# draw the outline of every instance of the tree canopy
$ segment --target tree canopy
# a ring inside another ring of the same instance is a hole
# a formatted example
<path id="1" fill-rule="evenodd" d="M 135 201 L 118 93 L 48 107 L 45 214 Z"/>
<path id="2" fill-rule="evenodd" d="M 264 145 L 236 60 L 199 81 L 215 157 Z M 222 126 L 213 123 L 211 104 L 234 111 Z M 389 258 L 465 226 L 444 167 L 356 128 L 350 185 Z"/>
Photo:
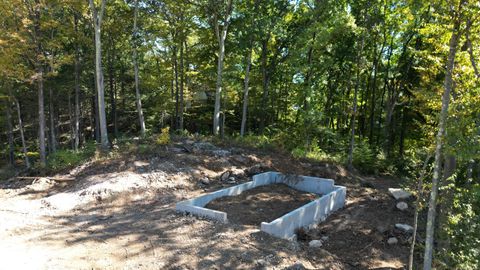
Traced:
<path id="1" fill-rule="evenodd" d="M 389 173 L 404 176 L 413 183 L 421 173 L 423 161 L 441 147 L 438 157 L 427 162 L 426 174 L 439 181 L 438 203 L 443 209 L 439 222 L 449 225 L 436 232 L 442 243 L 436 247 L 437 263 L 447 269 L 478 269 L 480 265 L 480 67 L 480 6 L 477 1 L 451 0 L 420 1 L 416 0 L 351 1 L 274 0 L 11 0 L 0 2 L 0 101 L 1 148 L 6 162 L 18 167 L 29 166 L 28 160 L 41 167 L 46 167 L 56 151 L 71 149 L 78 151 L 93 140 L 107 148 L 118 139 L 131 136 L 153 136 L 166 127 L 178 134 L 212 134 L 258 144 L 267 142 L 290 151 L 295 156 L 345 163 L 365 173 Z M 449 102 L 442 125 L 442 97 L 447 87 Z M 458 43 L 452 47 L 452 34 Z"/>

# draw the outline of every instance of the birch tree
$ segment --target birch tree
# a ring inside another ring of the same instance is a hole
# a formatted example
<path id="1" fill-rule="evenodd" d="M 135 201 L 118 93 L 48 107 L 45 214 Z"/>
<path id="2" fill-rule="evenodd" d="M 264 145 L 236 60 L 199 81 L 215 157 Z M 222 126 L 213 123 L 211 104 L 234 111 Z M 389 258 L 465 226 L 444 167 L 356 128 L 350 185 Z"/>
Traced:
<path id="1" fill-rule="evenodd" d="M 439 181 L 441 178 L 442 148 L 443 147 L 450 100 L 450 94 L 452 90 L 453 80 L 453 73 L 460 32 L 460 27 L 462 20 L 462 7 L 466 4 L 467 0 L 461 0 L 457 9 L 458 10 L 453 11 L 453 25 L 452 32 L 449 43 L 449 50 L 448 59 L 446 65 L 446 73 L 444 81 L 444 90 L 442 98 L 442 103 L 438 126 L 438 132 L 436 137 L 435 157 L 432 184 L 428 208 L 428 212 L 426 230 L 426 236 L 423 269 L 428 270 L 432 269 L 432 264 L 434 245 L 434 237 L 437 200 L 439 185 Z"/>
<path id="2" fill-rule="evenodd" d="M 143 113 L 142 106 L 141 96 L 139 86 L 139 79 L 138 56 L 137 48 L 138 40 L 138 29 L 137 25 L 138 17 L 138 0 L 135 0 L 134 7 L 134 15 L 133 38 L 133 56 L 134 70 L 135 84 L 136 102 L 136 106 L 139 120 L 141 137 L 145 136 L 145 125 Z"/>
<path id="3" fill-rule="evenodd" d="M 98 111 L 98 115 L 100 130 L 100 144 L 104 150 L 108 149 L 109 145 L 107 129 L 105 108 L 104 87 L 104 77 L 102 67 L 102 60 L 101 29 L 103 17 L 105 9 L 106 0 L 101 0 L 100 10 L 97 8 L 94 0 L 89 0 L 90 9 L 92 14 L 95 34 L 95 67 L 96 79 L 97 95 Z"/>
<path id="4" fill-rule="evenodd" d="M 227 36 L 228 30 L 230 23 L 233 5 L 232 4 L 232 0 L 227 0 L 226 8 L 222 18 L 219 17 L 223 15 L 217 13 L 216 11 L 213 18 L 214 29 L 218 44 L 218 52 L 217 73 L 215 99 L 213 121 L 213 134 L 218 136 L 220 129 L 221 100 L 223 87 L 222 80 L 224 63 L 225 51 L 225 41 Z M 215 6 L 214 9 L 219 8 Z"/>

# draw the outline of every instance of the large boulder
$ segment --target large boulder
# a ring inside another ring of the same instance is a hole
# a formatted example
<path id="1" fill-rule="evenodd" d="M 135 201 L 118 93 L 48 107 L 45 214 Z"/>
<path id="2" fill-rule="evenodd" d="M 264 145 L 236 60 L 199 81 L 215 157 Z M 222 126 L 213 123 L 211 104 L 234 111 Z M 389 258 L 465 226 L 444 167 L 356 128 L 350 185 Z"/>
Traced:
<path id="1" fill-rule="evenodd" d="M 402 189 L 398 188 L 389 188 L 388 190 L 391 195 L 397 200 L 405 199 L 409 199 L 412 195 L 411 193 Z"/>

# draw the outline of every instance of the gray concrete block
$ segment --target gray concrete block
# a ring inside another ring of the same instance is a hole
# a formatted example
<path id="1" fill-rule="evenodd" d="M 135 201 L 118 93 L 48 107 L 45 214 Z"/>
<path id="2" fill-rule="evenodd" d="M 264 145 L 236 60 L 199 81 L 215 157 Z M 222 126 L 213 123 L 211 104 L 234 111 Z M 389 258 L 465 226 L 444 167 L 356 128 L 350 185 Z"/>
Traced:
<path id="1" fill-rule="evenodd" d="M 296 238 L 295 230 L 299 228 L 311 226 L 326 219 L 330 213 L 339 209 L 345 205 L 346 191 L 346 187 L 334 185 L 334 180 L 306 176 L 286 175 L 276 172 L 267 172 L 253 176 L 253 181 L 227 188 L 203 195 L 199 197 L 177 203 L 176 210 L 180 212 L 188 212 L 198 216 L 207 217 L 224 222 L 228 222 L 227 213 L 210 209 L 204 208 L 210 201 L 221 197 L 238 195 L 244 191 L 253 188 L 264 185 L 283 183 L 297 190 L 319 194 L 321 197 L 269 223 L 261 222 L 261 230 L 278 237 L 291 240 Z"/>

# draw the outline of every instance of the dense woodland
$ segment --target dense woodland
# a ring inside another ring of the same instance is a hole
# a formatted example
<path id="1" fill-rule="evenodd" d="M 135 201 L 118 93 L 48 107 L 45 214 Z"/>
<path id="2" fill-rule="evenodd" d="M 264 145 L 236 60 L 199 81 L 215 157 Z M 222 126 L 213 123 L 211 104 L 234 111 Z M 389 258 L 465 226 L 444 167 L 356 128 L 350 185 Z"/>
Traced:
<path id="1" fill-rule="evenodd" d="M 95 144 L 106 153 L 119 141 L 135 137 L 154 137 L 166 132 L 184 136 L 217 136 L 225 140 L 236 140 L 258 146 L 273 145 L 289 151 L 295 156 L 341 163 L 364 173 L 399 175 L 431 196 L 421 196 L 419 209 L 429 213 L 425 241 L 415 248 L 425 249 L 424 269 L 430 269 L 433 260 L 438 269 L 480 269 L 480 2 L 472 0 L 385 0 L 379 1 L 281 0 L 9 0 L 0 2 L 0 139 L 2 162 L 20 171 L 26 168 L 41 170 L 58 163 L 58 159 L 70 155 L 83 156 Z"/>

